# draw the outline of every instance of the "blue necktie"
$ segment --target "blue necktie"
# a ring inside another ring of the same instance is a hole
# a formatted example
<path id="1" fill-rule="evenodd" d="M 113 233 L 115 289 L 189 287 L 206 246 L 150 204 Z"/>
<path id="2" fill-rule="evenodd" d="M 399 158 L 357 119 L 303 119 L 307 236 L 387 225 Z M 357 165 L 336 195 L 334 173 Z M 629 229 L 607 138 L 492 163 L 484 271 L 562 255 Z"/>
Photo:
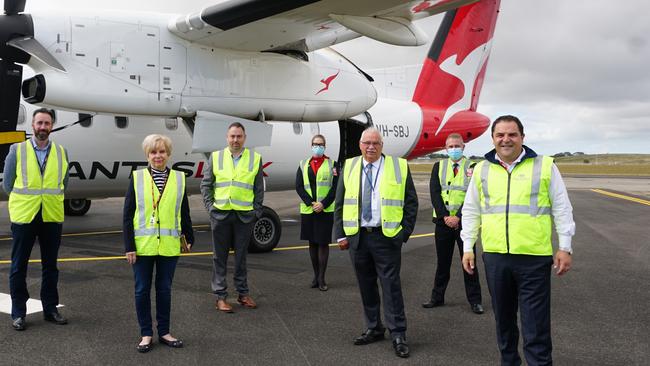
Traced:
<path id="1" fill-rule="evenodd" d="M 371 183 L 372 179 L 372 164 L 368 164 L 366 167 L 366 174 L 363 193 L 362 202 L 362 216 L 365 221 L 371 221 L 372 219 L 371 197 L 372 193 L 372 187 Z"/>

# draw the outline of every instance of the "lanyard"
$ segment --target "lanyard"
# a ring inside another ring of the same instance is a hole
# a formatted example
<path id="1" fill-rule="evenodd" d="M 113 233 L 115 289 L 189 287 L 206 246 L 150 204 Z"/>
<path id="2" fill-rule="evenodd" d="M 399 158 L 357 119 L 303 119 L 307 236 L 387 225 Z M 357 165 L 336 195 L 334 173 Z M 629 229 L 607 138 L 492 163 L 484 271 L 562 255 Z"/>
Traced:
<path id="1" fill-rule="evenodd" d="M 368 174 L 368 166 L 372 166 L 372 162 L 367 165 L 365 170 L 364 173 L 369 184 L 370 184 L 371 190 L 373 193 L 375 190 L 375 188 L 377 184 L 378 177 L 382 162 L 382 159 L 380 158 L 379 166 L 377 169 L 377 173 L 375 174 L 374 183 L 372 181 L 369 175 Z"/>
<path id="2" fill-rule="evenodd" d="M 159 204 L 162 197 L 162 195 L 166 186 L 166 183 L 168 179 L 168 175 L 166 176 L 165 183 L 163 187 L 162 191 L 159 192 L 159 196 L 157 200 L 155 199 L 154 186 L 158 189 L 152 174 L 150 174 L 152 179 L 151 191 L 152 197 L 153 207 L 154 213 L 157 209 Z"/>

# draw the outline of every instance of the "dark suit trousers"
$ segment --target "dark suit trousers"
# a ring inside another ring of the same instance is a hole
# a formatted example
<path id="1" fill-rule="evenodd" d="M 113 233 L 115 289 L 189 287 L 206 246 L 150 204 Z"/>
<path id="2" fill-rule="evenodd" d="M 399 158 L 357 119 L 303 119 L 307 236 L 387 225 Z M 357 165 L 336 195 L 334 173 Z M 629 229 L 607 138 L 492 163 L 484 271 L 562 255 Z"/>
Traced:
<path id="1" fill-rule="evenodd" d="M 223 219 L 217 220 L 211 216 L 211 224 L 213 243 L 213 266 L 212 291 L 219 298 L 224 300 L 227 296 L 227 283 L 226 279 L 229 250 L 232 248 L 235 253 L 234 280 L 237 292 L 241 295 L 249 294 L 249 290 L 247 282 L 247 276 L 246 257 L 252 233 L 253 222 L 244 223 L 235 212 L 232 212 Z"/>
<path id="2" fill-rule="evenodd" d="M 450 271 L 453 258 L 454 246 L 458 247 L 459 254 L 462 260 L 463 252 L 463 243 L 460 237 L 460 230 L 456 230 L 449 227 L 442 223 L 436 224 L 435 235 L 435 242 L 437 258 L 437 266 L 435 275 L 434 286 L 431 297 L 432 301 L 444 302 L 444 297 L 450 278 Z M 467 299 L 470 304 L 482 304 L 481 291 L 478 272 L 476 269 L 473 275 L 467 273 L 459 266 L 460 271 L 463 273 L 465 289 Z"/>
<path id="3" fill-rule="evenodd" d="M 551 320 L 550 311 L 551 283 L 550 274 L 553 261 L 552 256 L 539 256 L 487 253 L 483 253 L 486 277 L 492 299 L 492 303 L 496 322 L 498 347 L 501 353 L 501 365 L 521 365 L 521 359 L 518 353 L 519 330 L 517 326 L 517 312 L 519 307 L 520 313 L 524 353 L 528 366 L 552 365 Z"/>
<path id="4" fill-rule="evenodd" d="M 10 275 L 10 290 L 12 301 L 12 318 L 25 317 L 26 313 L 26 303 L 30 296 L 26 284 L 26 279 L 28 263 L 35 240 L 38 238 L 41 254 L 42 279 L 40 295 L 44 312 L 49 313 L 56 311 L 56 307 L 59 303 L 59 297 L 57 288 L 59 272 L 57 266 L 57 260 L 61 237 L 62 223 L 44 223 L 40 211 L 30 224 L 11 224 L 13 240 L 12 251 L 12 261 Z"/>
<path id="5" fill-rule="evenodd" d="M 368 329 L 383 330 L 380 314 L 380 297 L 377 284 L 378 278 L 381 285 L 384 302 L 384 320 L 393 338 L 397 336 L 404 336 L 406 331 L 406 320 L 400 278 L 402 237 L 399 233 L 396 238 L 387 238 L 380 231 L 368 233 L 361 227 L 358 246 L 350 249 L 350 254 L 359 286 L 363 304 L 366 323 Z"/>

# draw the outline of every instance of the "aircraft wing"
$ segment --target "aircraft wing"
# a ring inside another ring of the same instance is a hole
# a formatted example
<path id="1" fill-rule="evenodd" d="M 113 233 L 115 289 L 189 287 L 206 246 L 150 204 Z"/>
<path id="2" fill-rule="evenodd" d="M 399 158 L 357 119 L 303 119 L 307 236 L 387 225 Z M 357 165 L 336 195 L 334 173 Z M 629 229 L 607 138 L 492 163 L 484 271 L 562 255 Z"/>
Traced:
<path id="1" fill-rule="evenodd" d="M 420 45 L 427 43 L 427 36 L 411 21 L 472 3 L 478 0 L 432 0 L 428 1 L 382 0 L 225 0 L 194 13 L 177 17 L 170 21 L 169 29 L 183 39 L 210 47 L 246 51 L 300 51 L 307 52 L 326 47 L 362 36 L 366 36 L 387 43 L 406 46 Z"/>

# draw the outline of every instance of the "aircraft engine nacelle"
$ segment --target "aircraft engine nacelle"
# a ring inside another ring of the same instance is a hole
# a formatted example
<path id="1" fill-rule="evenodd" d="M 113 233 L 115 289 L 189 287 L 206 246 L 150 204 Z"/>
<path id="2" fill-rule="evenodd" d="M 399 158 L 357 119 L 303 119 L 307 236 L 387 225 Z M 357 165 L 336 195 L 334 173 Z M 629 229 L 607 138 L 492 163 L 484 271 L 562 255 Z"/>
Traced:
<path id="1" fill-rule="evenodd" d="M 47 50 L 65 68 L 65 72 L 54 69 L 36 59 L 30 60 L 29 65 L 38 75 L 23 83 L 23 95 L 26 101 L 67 109 L 96 111 L 97 113 L 188 117 L 202 111 L 250 119 L 281 120 L 315 122 L 347 118 L 363 112 L 375 103 L 377 94 L 369 79 L 352 64 L 333 50 L 324 49 L 309 53 L 298 51 L 274 51 L 256 52 L 211 48 L 181 39 L 167 29 L 169 16 L 150 14 L 130 14 L 106 12 L 98 16 L 34 15 L 34 35 L 41 44 L 49 45 Z"/>

